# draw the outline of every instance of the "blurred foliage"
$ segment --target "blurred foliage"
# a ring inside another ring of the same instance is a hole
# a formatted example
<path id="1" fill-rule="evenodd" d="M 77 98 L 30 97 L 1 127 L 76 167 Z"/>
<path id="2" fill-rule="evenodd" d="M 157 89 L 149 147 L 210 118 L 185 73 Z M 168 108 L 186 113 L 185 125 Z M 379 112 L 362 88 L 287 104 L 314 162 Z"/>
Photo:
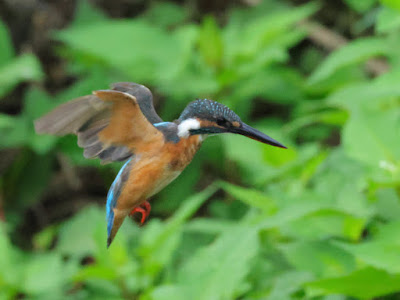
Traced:
<path id="1" fill-rule="evenodd" d="M 7 221 L 0 225 L 0 298 L 55 299 L 316 299 L 330 300 L 359 299 L 397 299 L 400 288 L 400 70 L 400 8 L 396 0 L 343 1 L 354 14 L 359 14 L 367 33 L 355 37 L 346 45 L 327 55 L 320 49 L 307 41 L 308 32 L 298 23 L 314 15 L 321 8 L 313 3 L 296 7 L 270 0 L 256 6 L 230 9 L 226 14 L 224 26 L 213 14 L 203 16 L 198 24 L 191 19 L 188 7 L 166 2 L 155 3 L 145 12 L 132 19 L 111 19 L 85 1 L 80 1 L 73 22 L 65 28 L 51 33 L 58 42 L 53 50 L 66 60 L 67 72 L 77 80 L 57 95 L 49 95 L 40 83 L 45 76 L 39 61 L 32 53 L 15 54 L 6 26 L 0 22 L 0 96 L 7 96 L 22 82 L 31 82 L 24 95 L 23 109 L 17 115 L 0 114 L 0 148 L 17 151 L 0 180 L 0 196 Z M 154 201 L 155 213 L 142 229 L 129 221 L 125 222 L 113 245 L 107 251 L 105 215 L 104 210 L 95 205 L 87 206 L 63 223 L 57 219 L 34 236 L 31 250 L 22 250 L 11 242 L 11 235 L 24 221 L 25 211 L 48 197 L 59 198 L 50 188 L 62 172 L 72 172 L 74 178 L 76 169 L 99 168 L 105 192 L 119 166 L 99 166 L 98 162 L 84 159 L 74 137 L 36 136 L 31 122 L 60 103 L 105 87 L 116 81 L 140 82 L 152 88 L 162 115 L 166 120 L 175 118 L 191 99 L 206 97 L 221 101 L 236 111 L 243 119 L 287 145 L 289 150 L 277 149 L 236 136 L 210 137 L 183 175 L 158 195 Z M 368 75 L 365 62 L 376 57 L 383 59 L 390 69 L 379 76 Z M 166 221 L 157 216 L 172 215 Z"/>

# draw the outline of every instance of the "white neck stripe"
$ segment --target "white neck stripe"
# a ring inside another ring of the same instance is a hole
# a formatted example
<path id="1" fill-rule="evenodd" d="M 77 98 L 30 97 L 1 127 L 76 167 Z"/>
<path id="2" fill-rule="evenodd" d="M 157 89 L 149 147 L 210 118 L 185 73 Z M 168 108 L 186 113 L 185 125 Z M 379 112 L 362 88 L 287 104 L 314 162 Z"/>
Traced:
<path id="1" fill-rule="evenodd" d="M 187 138 L 190 134 L 190 130 L 199 129 L 200 127 L 200 123 L 197 119 L 191 118 L 186 120 L 185 120 L 181 123 L 178 126 L 178 136 L 181 137 Z"/>

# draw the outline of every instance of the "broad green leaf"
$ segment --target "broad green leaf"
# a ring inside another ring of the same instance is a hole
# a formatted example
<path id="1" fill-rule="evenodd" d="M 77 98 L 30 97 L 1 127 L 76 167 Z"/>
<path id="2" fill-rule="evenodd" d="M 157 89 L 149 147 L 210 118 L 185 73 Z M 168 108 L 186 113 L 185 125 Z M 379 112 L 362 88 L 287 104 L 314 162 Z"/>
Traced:
<path id="1" fill-rule="evenodd" d="M 365 268 L 353 272 L 346 276 L 329 278 L 325 279 L 320 279 L 310 283 L 306 284 L 306 289 L 308 297 L 313 297 L 321 295 L 336 294 L 343 294 L 345 295 L 363 299 L 369 299 L 400 291 L 400 274 L 392 275 L 382 270 L 371 268 Z"/>
<path id="2" fill-rule="evenodd" d="M 281 246 L 283 253 L 288 261 L 298 270 L 312 272 L 317 278 L 321 278 L 344 275 L 354 270 L 355 270 L 356 264 L 354 257 L 346 251 L 339 247 L 327 241 L 317 242 L 308 241 L 306 242 L 296 242 Z"/>
<path id="3" fill-rule="evenodd" d="M 352 8 L 353 9 L 360 13 L 366 12 L 368 10 L 372 8 L 377 1 L 378 0 L 365 0 L 361 1 L 357 0 L 345 0 L 346 4 Z"/>
<path id="4" fill-rule="evenodd" d="M 16 116 L 0 115 L 0 132 L 2 136 L 2 139 L 0 139 L 0 148 L 15 147 L 19 147 L 27 144 L 27 137 L 32 137 L 32 128 L 33 126 L 30 121 L 22 116 Z"/>
<path id="5" fill-rule="evenodd" d="M 253 20 L 248 20 L 250 21 L 243 30 L 241 34 L 242 40 L 241 44 L 230 46 L 240 49 L 239 53 L 246 56 L 251 55 L 265 47 L 274 44 L 274 39 L 280 38 L 283 33 L 287 34 L 290 27 L 297 22 L 309 16 L 317 10 L 317 5 L 314 3 L 309 3 L 308 5 L 304 5 L 295 9 L 280 11 L 262 18 L 257 18 Z"/>
<path id="6" fill-rule="evenodd" d="M 169 264 L 176 250 L 181 239 L 183 223 L 194 214 L 199 207 L 218 189 L 214 186 L 209 186 L 207 189 L 186 199 L 184 203 L 165 225 L 160 222 L 154 222 L 145 228 L 137 252 L 141 259 L 145 273 L 155 278 L 162 268 Z"/>
<path id="7" fill-rule="evenodd" d="M 52 243 L 54 242 L 55 237 L 58 232 L 57 231 L 57 227 L 55 226 L 48 226 L 40 232 L 36 234 L 35 235 L 33 239 L 33 244 L 35 249 L 45 250 L 50 248 Z"/>
<path id="8" fill-rule="evenodd" d="M 272 289 L 268 296 L 267 300 L 286 299 L 292 299 L 290 296 L 295 292 L 302 289 L 303 284 L 311 280 L 313 276 L 309 272 L 299 271 L 288 271 L 279 276 L 275 281 Z"/>
<path id="9" fill-rule="evenodd" d="M 122 291 L 120 286 L 115 282 L 107 280 L 99 279 L 93 279 L 85 282 L 85 290 L 90 293 L 83 293 L 82 298 L 87 298 L 103 300 L 107 299 L 118 300 L 123 300 L 127 298 L 122 296 Z M 127 289 L 124 290 L 128 293 L 130 292 Z M 121 283 L 124 284 L 126 283 Z"/>
<path id="10" fill-rule="evenodd" d="M 168 300 L 172 299 L 177 300 L 186 300 L 189 295 L 190 298 L 190 295 L 187 290 L 189 288 L 175 285 L 168 284 L 170 285 L 164 285 L 156 286 L 154 290 L 152 291 L 151 295 L 151 299 L 154 300 Z"/>
<path id="11" fill-rule="evenodd" d="M 217 190 L 217 186 L 210 186 L 203 191 L 188 198 L 175 214 L 171 218 L 166 225 L 163 225 L 163 229 L 158 232 L 157 234 L 153 234 L 151 238 L 149 237 L 143 240 L 142 250 L 139 251 L 143 254 L 153 252 L 156 248 L 162 247 L 162 244 L 172 235 L 182 229 L 180 228 L 185 221 L 192 216 L 201 205 Z"/>
<path id="12" fill-rule="evenodd" d="M 379 110 L 366 109 L 361 108 L 357 111 L 353 111 L 349 120 L 343 129 L 342 135 L 344 148 L 349 156 L 373 166 L 378 167 L 384 162 L 393 163 L 400 161 L 400 139 L 397 138 L 400 136 L 400 123 L 399 119 L 400 109 L 400 105 L 398 108 Z"/>
<path id="13" fill-rule="evenodd" d="M 372 81 L 355 84 L 340 89 L 330 95 L 327 99 L 327 103 L 345 108 L 349 110 L 358 110 L 360 106 L 375 106 L 375 110 L 380 102 L 387 104 L 381 106 L 394 105 L 395 105 L 396 98 L 400 96 L 400 86 L 397 84 L 400 79 L 400 73 L 396 71 L 392 71 L 377 78 Z M 382 110 L 382 107 L 379 109 Z"/>
<path id="14" fill-rule="evenodd" d="M 388 7 L 398 11 L 400 12 L 400 2 L 396 0 L 380 0 L 380 2 Z"/>
<path id="15" fill-rule="evenodd" d="M 15 117 L 4 115 L 0 115 L 0 132 L 4 135 L 0 142 L 0 146 L 5 147 L 13 147 L 27 145 L 34 149 L 39 154 L 44 154 L 54 147 L 57 140 L 57 137 L 46 135 L 37 135 L 34 131 L 33 121 L 39 117 L 51 107 L 52 103 L 47 94 L 36 89 L 30 89 L 26 95 L 24 105 L 23 112 L 19 115 Z"/>
<path id="16" fill-rule="evenodd" d="M 190 260 L 183 265 L 178 274 L 178 284 L 181 286 L 188 286 L 190 295 L 192 299 L 202 299 L 206 300 L 221 299 L 233 299 L 237 297 L 240 290 L 240 286 L 246 276 L 250 271 L 250 261 L 254 257 L 258 250 L 258 243 L 257 230 L 242 225 L 223 234 L 211 245 L 200 250 L 192 256 Z"/>
<path id="17" fill-rule="evenodd" d="M 186 16 L 185 10 L 182 6 L 175 4 L 171 2 L 156 2 L 151 5 L 150 9 L 147 10 L 143 16 L 143 18 L 152 24 L 158 25 L 162 27 L 167 27 L 175 25 L 181 23 L 185 20 Z"/>
<path id="18" fill-rule="evenodd" d="M 259 224 L 260 229 L 268 230 L 274 228 L 280 227 L 288 224 L 289 223 L 325 209 L 329 209 L 329 205 L 323 203 L 319 203 L 315 201 L 303 201 L 299 202 L 294 202 L 279 210 L 276 214 L 261 222 Z"/>
<path id="19" fill-rule="evenodd" d="M 10 116 L 6 114 L 0 114 L 0 132 L 6 130 L 8 130 L 14 126 L 18 119 L 19 118 L 13 117 L 15 116 Z"/>
<path id="20" fill-rule="evenodd" d="M 317 238 L 324 239 L 322 238 L 334 237 L 350 239 L 355 241 L 359 239 L 362 233 L 367 220 L 364 218 L 357 217 L 350 214 L 339 209 L 330 209 L 321 209 L 293 221 L 286 225 L 281 227 L 281 232 L 286 236 L 297 238 L 313 239 Z"/>
<path id="21" fill-rule="evenodd" d="M 29 207 L 40 200 L 40 197 L 45 190 L 52 174 L 53 158 L 35 154 L 30 151 L 26 151 L 21 156 L 19 162 L 13 165 L 15 174 L 12 178 L 10 175 L 10 180 L 17 181 L 17 186 L 14 186 L 15 182 L 10 182 L 11 187 L 9 188 L 8 193 L 11 193 L 12 201 L 9 205 L 13 210 L 20 210 Z"/>
<path id="22" fill-rule="evenodd" d="M 238 102 L 245 101 L 246 99 L 250 100 L 256 97 L 262 97 L 262 100 L 267 100 L 282 104 L 296 103 L 303 100 L 303 79 L 300 74 L 294 70 L 273 65 L 267 68 L 263 68 L 259 71 L 255 72 L 253 71 L 249 76 L 249 77 L 241 81 L 240 84 L 235 84 L 231 87 L 233 89 L 229 98 L 234 98 L 233 101 Z M 233 76 L 232 81 L 237 79 Z M 260 86 L 264 87 L 260 90 Z"/>
<path id="23" fill-rule="evenodd" d="M 382 7 L 378 14 L 376 23 L 375 28 L 376 32 L 379 33 L 387 33 L 395 30 L 399 28 L 400 26 L 400 11 L 393 10 L 387 7 Z"/>
<path id="24" fill-rule="evenodd" d="M 75 12 L 74 20 L 70 26 L 78 27 L 83 26 L 87 24 L 94 23 L 102 21 L 106 21 L 106 16 L 102 13 L 100 9 L 97 8 L 88 1 L 90 0 L 82 0 L 77 2 L 77 6 Z"/>
<path id="25" fill-rule="evenodd" d="M 14 56 L 14 51 L 11 39 L 10 38 L 7 26 L 0 20 L 0 46 L 1 44 L 0 51 L 0 69 L 10 61 Z"/>
<path id="26" fill-rule="evenodd" d="M 99 264 L 93 264 L 83 268 L 75 274 L 73 279 L 78 282 L 81 281 L 86 281 L 94 279 L 101 279 L 108 280 L 110 281 L 115 279 L 116 278 L 116 274 L 107 266 Z"/>
<path id="27" fill-rule="evenodd" d="M 193 220 L 186 224 L 185 225 L 185 231 L 192 232 L 197 232 L 205 234 L 209 234 L 213 235 L 222 233 L 229 230 L 235 226 L 237 222 L 219 219 L 203 218 L 198 218 Z"/>
<path id="28" fill-rule="evenodd" d="M 44 76 L 39 62 L 37 58 L 32 54 L 24 54 L 12 60 L 6 64 L 0 67 L 0 97 L 4 96 L 7 93 L 19 83 L 24 81 L 35 80 L 41 80 Z"/>
<path id="29" fill-rule="evenodd" d="M 227 192 L 237 199 L 245 203 L 258 208 L 262 210 L 264 214 L 268 215 L 273 214 L 276 210 L 276 205 L 275 200 L 260 192 L 254 189 L 243 188 L 243 187 L 233 185 L 226 182 L 220 182 L 219 185 Z"/>
<path id="30" fill-rule="evenodd" d="M 274 136 L 277 140 L 282 142 L 286 147 L 289 147 L 287 149 L 283 149 L 278 147 L 265 147 L 263 148 L 264 156 L 263 154 L 264 161 L 268 163 L 270 165 L 278 168 L 285 165 L 289 165 L 292 162 L 296 161 L 298 157 L 298 153 L 295 148 L 296 147 L 291 145 L 285 142 L 280 138 L 281 134 L 277 133 L 278 134 L 274 134 Z M 267 132 L 264 129 L 263 132 Z"/>
<path id="31" fill-rule="evenodd" d="M 5 229 L 6 228 L 5 223 L 1 222 L 0 225 L 0 250 L 2 254 L 0 257 L 0 290 L 6 290 L 7 287 L 10 288 L 10 292 L 15 291 L 15 286 L 20 286 L 22 268 L 24 260 L 24 258 L 17 249 L 13 247 Z"/>
<path id="32" fill-rule="evenodd" d="M 55 253 L 49 254 L 40 254 L 32 257 L 25 267 L 25 276 L 23 282 L 23 291 L 34 294 L 49 292 L 59 290 L 63 287 L 66 282 L 66 277 L 68 273 L 65 272 L 65 268 L 63 264 L 62 256 Z"/>
<path id="33" fill-rule="evenodd" d="M 357 217 L 363 218 L 371 216 L 371 208 L 368 204 L 364 190 L 367 185 L 365 178 L 366 167 L 361 163 L 348 156 L 342 148 L 337 148 L 331 152 L 312 179 L 314 186 L 314 192 L 318 195 L 320 202 L 323 198 L 325 203 L 329 203 L 341 211 Z"/>
<path id="34" fill-rule="evenodd" d="M 204 18 L 202 26 L 199 33 L 199 41 L 198 39 L 199 46 L 199 50 L 203 57 L 206 63 L 211 66 L 217 68 L 221 66 L 224 50 L 220 30 L 215 20 L 212 16 L 208 16 Z"/>
<path id="35" fill-rule="evenodd" d="M 388 220 L 392 221 L 397 220 L 400 213 L 400 196 L 396 192 L 396 188 L 383 188 L 376 191 L 376 201 L 374 202 L 375 210 L 377 216 L 384 219 L 384 220 Z"/>
<path id="36" fill-rule="evenodd" d="M 400 250 L 400 222 L 396 221 L 380 227 L 379 232 L 369 241 L 358 244 L 352 244 L 338 243 L 338 245 L 356 257 L 360 261 L 374 268 L 381 269 L 394 274 L 400 273 L 400 257 L 398 254 Z"/>
<path id="37" fill-rule="evenodd" d="M 167 65 L 173 68 L 179 60 L 181 50 L 176 42 L 175 37 L 167 34 L 164 30 L 140 20 L 108 20 L 83 26 L 69 28 L 57 33 L 57 38 L 63 41 L 73 50 L 95 57 L 106 66 L 110 66 L 116 68 L 129 76 L 135 81 L 148 81 L 152 82 L 158 78 L 158 72 L 161 68 L 165 69 Z"/>
<path id="38" fill-rule="evenodd" d="M 364 70 L 360 66 L 356 64 L 357 65 L 350 65 L 340 68 L 331 74 L 323 80 L 318 82 L 318 84 L 312 84 L 308 81 L 305 88 L 309 95 L 313 95 L 316 97 L 324 97 L 327 95 L 331 94 L 341 88 L 345 87 L 349 87 L 358 83 L 367 81 L 368 77 Z M 322 63 L 322 62 L 318 64 L 319 67 Z"/>
<path id="39" fill-rule="evenodd" d="M 358 39 L 333 52 L 314 72 L 310 77 L 308 81 L 309 85 L 315 85 L 328 78 L 339 69 L 351 65 L 358 64 L 372 57 L 380 55 L 386 55 L 390 53 L 390 49 L 387 42 L 385 40 L 378 38 L 366 38 L 362 39 Z"/>
<path id="40" fill-rule="evenodd" d="M 259 178 L 260 174 L 266 175 L 267 174 L 271 174 L 275 169 L 261 163 L 263 155 L 263 147 L 267 145 L 262 145 L 253 141 L 247 141 L 241 136 L 231 135 L 227 135 L 220 137 L 223 141 L 225 148 L 227 158 L 235 162 L 239 165 L 242 177 L 246 183 L 251 183 L 255 182 L 256 178 Z"/>
<path id="41" fill-rule="evenodd" d="M 104 249 L 106 249 L 106 227 L 105 214 L 101 212 L 99 208 L 93 207 L 88 207 L 88 208 L 81 210 L 81 212 L 60 226 L 60 230 L 59 239 L 56 250 L 65 255 L 71 255 L 80 257 L 84 257 L 86 255 L 92 255 L 99 252 L 97 243 L 95 239 L 95 232 L 96 228 L 104 228 L 103 238 L 104 236 Z"/>

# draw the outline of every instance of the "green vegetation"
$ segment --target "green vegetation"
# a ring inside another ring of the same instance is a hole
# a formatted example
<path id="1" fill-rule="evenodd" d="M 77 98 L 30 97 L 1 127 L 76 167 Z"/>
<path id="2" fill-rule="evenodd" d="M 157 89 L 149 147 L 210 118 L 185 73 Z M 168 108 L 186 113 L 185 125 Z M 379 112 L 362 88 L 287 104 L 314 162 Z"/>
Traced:
<path id="1" fill-rule="evenodd" d="M 39 59 L 32 53 L 15 54 L 6 24 L 0 22 L 0 97 L 7 97 L 25 82 L 23 108 L 16 114 L 0 113 L 0 148 L 3 153 L 15 153 L 0 171 L 0 208 L 4 208 L 5 222 L 0 224 L 0 299 L 113 299 L 198 300 L 239 299 L 310 299 L 333 300 L 356 299 L 398 299 L 400 290 L 400 6 L 396 0 L 347 0 L 345 9 L 358 16 L 352 24 L 350 42 L 330 53 L 311 42 L 315 23 L 304 20 L 313 18 L 324 6 L 313 3 L 295 7 L 277 0 L 270 0 L 253 7 L 229 8 L 222 21 L 209 14 L 194 22 L 188 7 L 167 2 L 154 4 L 137 17 L 128 19 L 113 19 L 81 0 L 72 23 L 63 29 L 53 31 L 54 53 L 65 60 L 65 71 L 75 82 L 55 94 L 45 90 L 46 75 Z M 287 145 L 289 150 L 277 149 L 232 135 L 209 138 L 184 174 L 152 200 L 154 210 L 147 225 L 139 227 L 127 219 L 110 249 L 106 249 L 105 194 L 120 165 L 100 166 L 98 161 L 84 159 L 74 137 L 36 136 L 32 121 L 60 103 L 105 87 L 116 81 L 131 81 L 145 84 L 155 92 L 158 110 L 165 120 L 175 119 L 190 100 L 204 97 L 220 101 L 233 109 L 247 122 Z M 75 195 L 85 201 L 75 209 L 75 214 L 61 214 L 49 219 L 47 204 L 63 197 L 54 190 L 54 182 L 61 179 L 63 185 L 76 186 Z M 90 181 L 88 171 L 97 183 L 97 193 L 82 189 L 82 182 Z M 32 210 L 36 211 L 43 225 L 33 225 L 25 220 Z M 33 226 L 34 235 L 20 233 L 25 224 Z M 89 200 L 101 197 L 101 206 Z"/>

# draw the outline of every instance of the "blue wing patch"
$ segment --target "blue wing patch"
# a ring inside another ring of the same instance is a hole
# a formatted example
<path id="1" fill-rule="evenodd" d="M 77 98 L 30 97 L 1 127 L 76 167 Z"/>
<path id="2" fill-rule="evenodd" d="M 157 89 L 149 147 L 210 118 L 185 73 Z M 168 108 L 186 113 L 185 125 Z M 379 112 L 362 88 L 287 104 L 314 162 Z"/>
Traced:
<path id="1" fill-rule="evenodd" d="M 161 123 L 157 123 L 153 124 L 157 129 L 163 133 L 164 137 L 167 142 L 176 143 L 178 143 L 180 140 L 179 136 L 177 134 L 177 126 L 175 123 L 169 122 L 159 122 Z"/>
<path id="2" fill-rule="evenodd" d="M 131 168 L 130 166 L 132 159 L 129 159 L 123 166 L 118 173 L 112 185 L 111 186 L 107 196 L 106 212 L 107 218 L 108 245 L 112 242 L 110 237 L 114 222 L 114 213 L 113 209 L 116 207 L 118 199 L 121 193 L 123 187 L 127 179 L 128 179 Z"/>

